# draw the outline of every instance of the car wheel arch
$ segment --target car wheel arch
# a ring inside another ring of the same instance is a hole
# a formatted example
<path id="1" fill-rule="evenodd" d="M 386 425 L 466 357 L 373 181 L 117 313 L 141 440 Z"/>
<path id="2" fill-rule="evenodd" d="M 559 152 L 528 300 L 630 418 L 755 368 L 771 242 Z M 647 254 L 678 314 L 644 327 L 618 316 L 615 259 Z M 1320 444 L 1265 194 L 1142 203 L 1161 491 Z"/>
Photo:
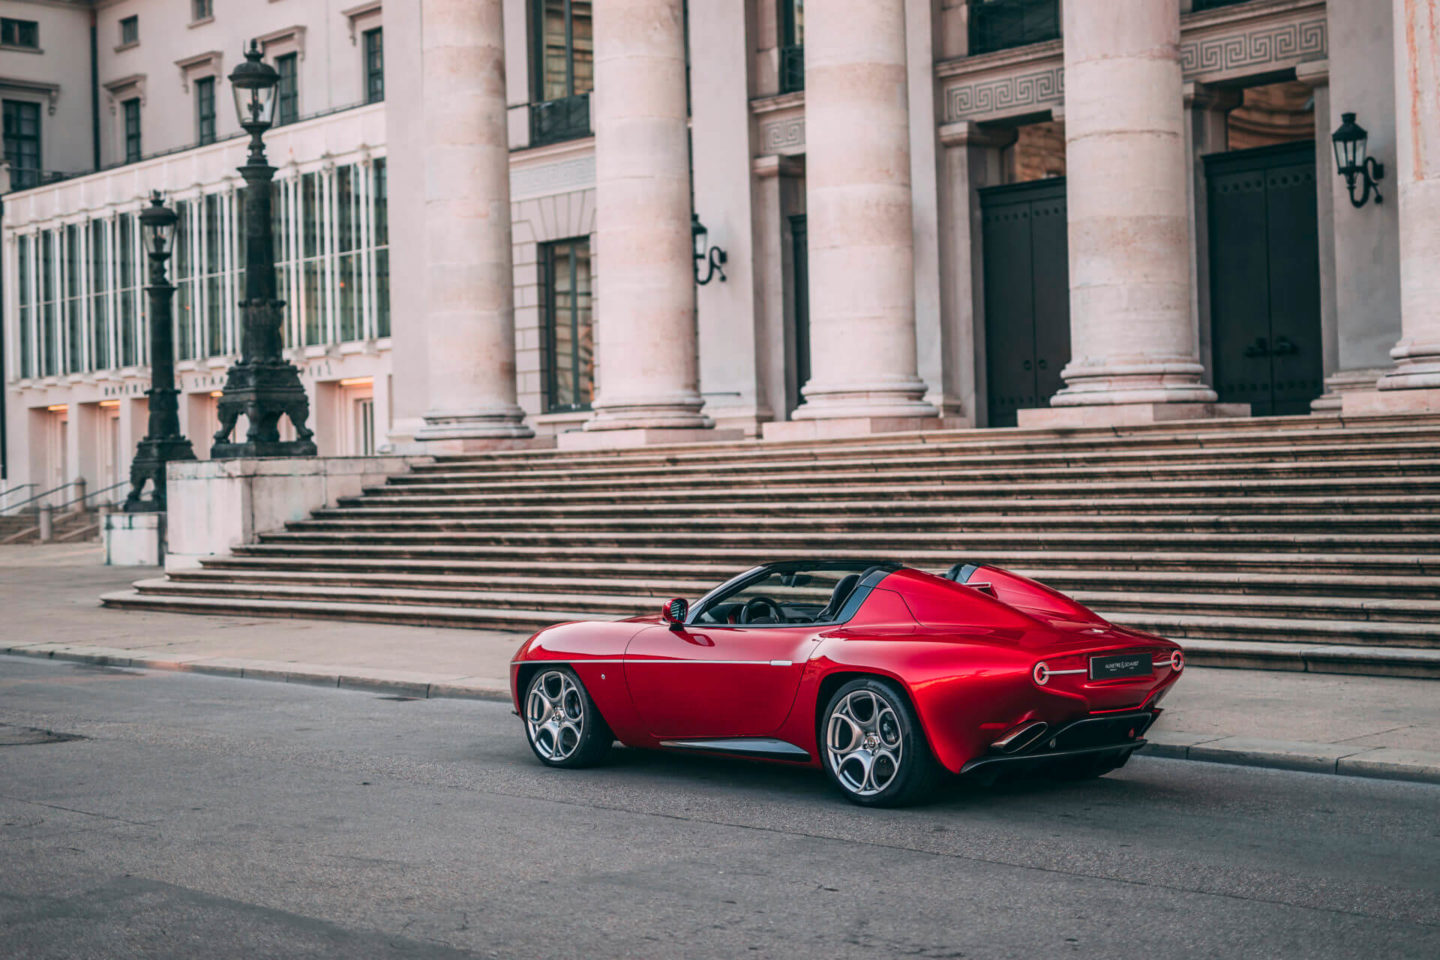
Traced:
<path id="1" fill-rule="evenodd" d="M 902 679 L 890 673 L 872 669 L 840 669 L 822 677 L 818 686 L 813 719 L 817 757 L 824 751 L 823 714 L 835 692 L 842 686 L 854 680 L 865 679 L 877 679 L 891 682 L 900 692 L 914 716 L 920 719 L 920 732 L 932 754 L 934 750 L 912 692 Z"/>

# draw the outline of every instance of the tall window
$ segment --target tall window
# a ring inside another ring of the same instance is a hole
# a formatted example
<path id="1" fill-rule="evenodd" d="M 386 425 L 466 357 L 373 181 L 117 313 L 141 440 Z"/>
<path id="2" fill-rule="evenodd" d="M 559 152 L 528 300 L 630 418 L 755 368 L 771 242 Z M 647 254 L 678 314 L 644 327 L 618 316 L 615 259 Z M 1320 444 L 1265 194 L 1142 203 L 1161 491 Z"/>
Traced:
<path id="1" fill-rule="evenodd" d="M 359 179 L 360 167 L 344 166 L 335 170 L 335 212 L 334 229 L 337 251 L 335 266 L 338 321 L 338 338 L 344 342 L 363 338 L 363 307 L 360 278 L 363 267 L 363 254 L 361 250 L 361 226 L 363 218 Z"/>
<path id="2" fill-rule="evenodd" d="M 125 46 L 138 43 L 138 14 L 123 18 L 119 21 L 120 39 L 120 45 Z"/>
<path id="3" fill-rule="evenodd" d="M 66 359 L 65 372 L 70 373 L 82 372 L 84 368 L 84 333 L 83 290 L 81 279 L 81 256 L 80 241 L 82 229 L 79 224 L 68 224 L 64 230 L 64 278 L 65 354 Z"/>
<path id="4" fill-rule="evenodd" d="M 40 349 L 40 375 L 45 376 L 57 375 L 58 345 L 59 333 L 57 319 L 58 308 L 56 275 L 58 267 L 56 230 L 47 230 L 40 233 L 40 252 L 38 270 L 39 275 L 40 309 L 39 337 Z"/>
<path id="5" fill-rule="evenodd" d="M 32 329 L 35 299 L 32 281 L 32 239 L 28 236 L 22 235 L 17 238 L 18 256 L 18 316 L 20 331 L 20 357 L 19 370 L 22 377 L 32 377 L 35 370 L 32 351 L 33 343 Z"/>
<path id="6" fill-rule="evenodd" d="M 594 391 L 594 337 L 591 304 L 590 244 L 586 237 L 543 244 L 540 249 L 544 324 L 547 411 L 585 410 L 590 408 Z"/>
<path id="7" fill-rule="evenodd" d="M 804 89 L 804 19 L 803 12 L 804 0 L 781 0 L 781 39 L 779 71 L 779 85 L 781 94 Z"/>
<path id="8" fill-rule="evenodd" d="M 192 0 L 192 22 L 197 22 L 207 20 L 213 18 L 213 5 L 212 0 Z"/>
<path id="9" fill-rule="evenodd" d="M 123 111 L 125 147 L 125 163 L 131 163 L 139 161 L 142 155 L 141 136 L 141 124 L 140 101 L 138 97 L 124 101 L 122 105 Z"/>
<path id="10" fill-rule="evenodd" d="M 391 334 L 388 244 L 388 195 L 387 166 L 385 158 L 378 158 L 372 165 L 372 233 L 371 242 L 374 247 L 374 287 L 372 295 L 374 305 L 376 337 L 387 337 Z"/>
<path id="11" fill-rule="evenodd" d="M 590 134 L 589 95 L 594 86 L 593 41 L 590 0 L 534 0 L 535 34 L 536 38 L 534 92 L 531 114 L 531 142 L 535 145 L 586 136 Z"/>
<path id="12" fill-rule="evenodd" d="M 12 186 L 18 189 L 36 185 L 39 181 L 41 160 L 40 145 L 40 104 L 6 99 L 3 103 L 3 138 L 5 159 L 10 164 Z"/>
<path id="13" fill-rule="evenodd" d="M 320 172 L 301 174 L 299 179 L 300 221 L 299 253 L 300 257 L 301 312 L 302 343 L 312 345 L 326 342 L 323 320 L 324 312 L 322 278 L 326 268 L 322 258 L 325 252 L 322 242 L 324 212 L 321 205 L 322 182 Z"/>
<path id="14" fill-rule="evenodd" d="M 116 254 L 113 261 L 117 268 L 117 276 L 114 283 L 117 293 L 120 351 L 120 363 L 124 366 L 133 366 L 139 362 L 138 309 L 135 267 L 136 226 L 133 214 L 123 213 L 116 216 L 115 229 Z"/>
<path id="15" fill-rule="evenodd" d="M 198 211 L 202 220 L 199 232 L 203 247 L 199 253 L 197 274 L 202 275 L 204 299 L 204 345 L 207 356 L 218 356 L 225 353 L 225 308 L 223 260 L 223 216 L 224 196 L 211 192 L 203 197 Z"/>
<path id="16" fill-rule="evenodd" d="M 298 54 L 292 53 L 276 58 L 275 64 L 279 77 L 277 90 L 276 117 L 276 124 L 281 125 L 294 122 L 299 118 L 298 69 Z"/>
<path id="17" fill-rule="evenodd" d="M 376 28 L 363 33 L 366 103 L 381 102 L 384 98 L 383 41 L 383 28 Z"/>
<path id="18" fill-rule="evenodd" d="M 89 223 L 89 286 L 91 305 L 91 333 L 92 341 L 91 364 L 94 369 L 109 369 L 113 364 L 110 316 L 108 297 L 109 283 L 107 273 L 110 261 L 106 255 L 107 245 L 107 220 L 95 219 Z"/>
<path id="19" fill-rule="evenodd" d="M 0 18 L 0 45 L 34 49 L 39 49 L 38 30 L 38 22 L 34 21 L 6 18 Z"/>
<path id="20" fill-rule="evenodd" d="M 198 356 L 195 316 L 198 299 L 194 278 L 194 232 L 192 228 L 192 202 L 178 199 L 172 204 L 178 218 L 172 237 L 171 279 L 175 287 L 172 312 L 175 355 L 176 360 L 192 359 Z"/>
<path id="21" fill-rule="evenodd" d="M 196 101 L 197 133 L 198 143 L 202 145 L 215 142 L 216 133 L 215 78 L 211 77 L 198 78 L 194 83 Z"/>

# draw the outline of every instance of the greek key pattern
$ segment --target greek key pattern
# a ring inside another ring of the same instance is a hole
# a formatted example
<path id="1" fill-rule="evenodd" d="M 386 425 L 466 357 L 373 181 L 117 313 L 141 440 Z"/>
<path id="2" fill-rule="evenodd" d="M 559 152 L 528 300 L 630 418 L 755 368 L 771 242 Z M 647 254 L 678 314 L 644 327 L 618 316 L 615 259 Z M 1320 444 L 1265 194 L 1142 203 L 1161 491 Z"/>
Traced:
<path id="1" fill-rule="evenodd" d="M 1063 102 L 1064 88 L 1064 67 L 1058 63 L 1053 67 L 1014 75 L 982 79 L 954 86 L 946 90 L 944 115 L 946 122 L 953 122 L 977 116 L 1014 112 L 1019 108 L 1053 106 Z"/>
<path id="2" fill-rule="evenodd" d="M 563 193 L 593 187 L 595 183 L 595 160 L 591 155 L 539 166 L 524 167 L 511 171 L 511 195 L 513 200 Z"/>
<path id="3" fill-rule="evenodd" d="M 805 122 L 803 114 L 778 118 L 760 125 L 761 154 L 770 154 L 803 151 L 805 144 Z"/>
<path id="4" fill-rule="evenodd" d="M 1326 20 L 1322 17 L 1259 28 L 1245 33 L 1201 37 L 1181 43 L 1180 54 L 1183 74 L 1187 80 L 1211 73 L 1222 73 L 1250 67 L 1324 58 L 1327 54 Z"/>

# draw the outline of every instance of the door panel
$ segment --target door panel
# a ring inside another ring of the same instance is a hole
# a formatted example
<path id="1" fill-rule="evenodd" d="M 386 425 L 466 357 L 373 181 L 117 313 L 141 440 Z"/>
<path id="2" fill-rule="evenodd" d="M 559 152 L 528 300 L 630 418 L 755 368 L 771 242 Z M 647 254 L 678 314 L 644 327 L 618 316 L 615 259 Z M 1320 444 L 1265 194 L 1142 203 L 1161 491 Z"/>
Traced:
<path id="1" fill-rule="evenodd" d="M 659 625 L 639 632 L 630 642 L 625 655 L 625 673 L 634 706 L 652 735 L 665 738 L 754 737 L 772 735 L 787 717 L 815 636 L 814 627 L 806 626 L 709 627 L 674 630 Z"/>
<path id="2" fill-rule="evenodd" d="M 980 190 L 982 209 L 988 417 L 990 426 L 1014 426 L 1018 409 L 1043 406 L 1062 385 L 1060 371 L 1070 358 L 1068 266 L 1064 180 L 1054 178 Z"/>
<path id="3" fill-rule="evenodd" d="M 1255 415 L 1308 413 L 1310 401 L 1323 392 L 1320 321 L 1318 243 L 1313 141 L 1206 156 L 1209 207 L 1211 294 L 1211 333 L 1215 388 L 1221 402 L 1249 402 Z"/>

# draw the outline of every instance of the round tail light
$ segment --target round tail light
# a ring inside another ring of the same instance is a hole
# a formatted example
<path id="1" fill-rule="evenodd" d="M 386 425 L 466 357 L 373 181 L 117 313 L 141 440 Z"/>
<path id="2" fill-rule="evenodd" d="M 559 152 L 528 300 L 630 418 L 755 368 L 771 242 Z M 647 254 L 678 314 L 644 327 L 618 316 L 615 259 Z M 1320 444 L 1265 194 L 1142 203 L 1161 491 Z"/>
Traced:
<path id="1" fill-rule="evenodd" d="M 1032 673 L 1032 677 L 1036 685 L 1043 686 L 1047 684 L 1050 677 L 1050 671 L 1046 663 L 1042 661 L 1037 663 L 1034 667 Z"/>
<path id="2" fill-rule="evenodd" d="M 1177 650 L 1172 653 L 1170 660 L 1170 664 L 1172 669 L 1177 672 L 1181 671 L 1184 666 L 1184 657 L 1182 651 Z"/>

